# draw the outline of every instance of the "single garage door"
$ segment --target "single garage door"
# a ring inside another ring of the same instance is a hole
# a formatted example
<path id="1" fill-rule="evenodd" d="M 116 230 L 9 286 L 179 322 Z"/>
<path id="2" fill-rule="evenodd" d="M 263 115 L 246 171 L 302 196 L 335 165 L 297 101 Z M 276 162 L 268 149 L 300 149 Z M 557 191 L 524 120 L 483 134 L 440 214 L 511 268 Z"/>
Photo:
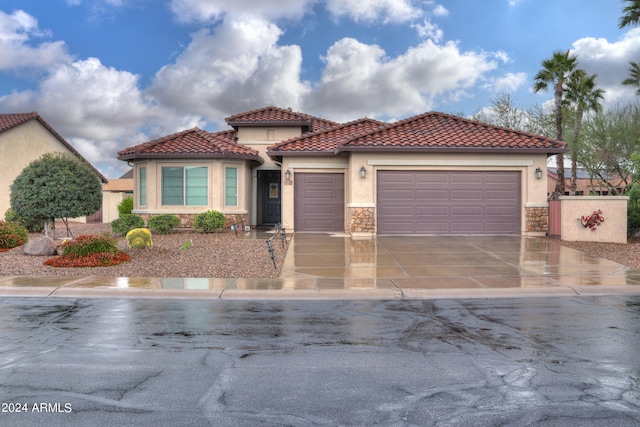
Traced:
<path id="1" fill-rule="evenodd" d="M 294 179 L 294 225 L 295 231 L 308 231 L 325 232 L 344 231 L 344 173 L 296 173 Z"/>
<path id="2" fill-rule="evenodd" d="M 520 234 L 520 172 L 475 172 L 453 171 L 377 171 L 377 231 L 379 235 L 384 234 Z"/>

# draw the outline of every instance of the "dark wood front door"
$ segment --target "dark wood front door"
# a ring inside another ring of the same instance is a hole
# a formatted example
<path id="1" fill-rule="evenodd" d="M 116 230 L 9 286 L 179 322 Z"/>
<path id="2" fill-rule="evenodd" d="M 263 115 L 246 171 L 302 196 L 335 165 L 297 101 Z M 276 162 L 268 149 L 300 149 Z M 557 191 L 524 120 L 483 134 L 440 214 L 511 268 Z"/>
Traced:
<path id="1" fill-rule="evenodd" d="M 262 224 L 273 224 L 281 221 L 281 176 L 280 171 L 270 170 L 266 171 L 258 171 L 258 180 L 261 187 L 261 201 L 262 205 L 261 210 Z"/>

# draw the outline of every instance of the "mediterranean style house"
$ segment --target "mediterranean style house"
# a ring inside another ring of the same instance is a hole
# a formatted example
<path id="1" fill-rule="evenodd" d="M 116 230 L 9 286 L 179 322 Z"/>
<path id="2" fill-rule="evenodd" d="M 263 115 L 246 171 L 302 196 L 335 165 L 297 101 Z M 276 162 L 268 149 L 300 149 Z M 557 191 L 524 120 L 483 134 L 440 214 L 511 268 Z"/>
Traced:
<path id="1" fill-rule="evenodd" d="M 270 106 L 226 118 L 230 129 L 212 133 L 194 128 L 121 150 L 117 158 L 128 162 L 134 170 L 134 212 L 146 217 L 164 213 L 174 213 L 181 217 L 183 227 L 191 225 L 195 215 L 207 210 L 218 210 L 228 218 L 227 223 L 262 225 L 280 223 L 290 231 L 346 233 L 356 236 L 423 234 L 486 234 L 545 235 L 548 224 L 547 181 L 546 165 L 548 156 L 566 152 L 566 143 L 549 138 L 499 127 L 437 112 L 429 112 L 391 124 L 367 118 L 345 123 L 338 123 L 287 109 Z"/>
<path id="2" fill-rule="evenodd" d="M 92 166 L 61 136 L 36 112 L 30 113 L 0 114 L 0 168 L 2 172 L 0 176 L 0 219 L 4 218 L 4 214 L 10 208 L 10 187 L 15 179 L 29 163 L 39 158 L 44 154 L 54 152 L 66 152 L 71 153 L 91 166 L 102 182 L 105 184 L 109 181 L 96 169 Z M 73 220 L 85 220 L 83 218 Z"/>

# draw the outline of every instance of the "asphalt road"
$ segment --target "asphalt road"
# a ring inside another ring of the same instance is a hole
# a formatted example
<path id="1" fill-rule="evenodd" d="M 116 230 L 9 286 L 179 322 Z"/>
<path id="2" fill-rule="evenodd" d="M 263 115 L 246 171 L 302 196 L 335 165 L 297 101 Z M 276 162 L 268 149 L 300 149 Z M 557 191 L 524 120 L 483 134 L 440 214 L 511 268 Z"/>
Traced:
<path id="1" fill-rule="evenodd" d="M 0 426 L 282 426 L 363 425 L 406 426 L 525 426 L 635 426 L 640 424 L 640 296 L 394 301 L 212 301 L 153 299 L 120 299 L 0 298 Z"/>

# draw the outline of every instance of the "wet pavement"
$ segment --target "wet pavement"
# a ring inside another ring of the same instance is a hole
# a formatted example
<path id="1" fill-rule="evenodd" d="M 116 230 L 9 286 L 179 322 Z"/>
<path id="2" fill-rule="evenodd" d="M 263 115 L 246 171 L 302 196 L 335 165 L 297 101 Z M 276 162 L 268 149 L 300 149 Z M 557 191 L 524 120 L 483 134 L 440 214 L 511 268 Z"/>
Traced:
<path id="1" fill-rule="evenodd" d="M 132 277 L 126 278 L 92 276 L 52 277 L 0 277 L 0 296 L 35 296 L 50 297 L 109 296 L 234 299 L 412 299 L 454 297 L 566 296 L 620 293 L 640 295 L 640 271 L 563 246 L 557 240 L 542 238 L 523 238 L 516 236 L 424 236 L 382 237 L 360 240 L 340 235 L 296 233 L 291 242 L 278 279 Z"/>
<path id="2" fill-rule="evenodd" d="M 0 426 L 113 426 L 127 425 L 254 426 L 380 425 L 391 426 L 635 426 L 640 424 L 640 295 L 612 295 L 539 298 L 358 301 L 246 301 L 110 298 L 0 298 Z"/>

